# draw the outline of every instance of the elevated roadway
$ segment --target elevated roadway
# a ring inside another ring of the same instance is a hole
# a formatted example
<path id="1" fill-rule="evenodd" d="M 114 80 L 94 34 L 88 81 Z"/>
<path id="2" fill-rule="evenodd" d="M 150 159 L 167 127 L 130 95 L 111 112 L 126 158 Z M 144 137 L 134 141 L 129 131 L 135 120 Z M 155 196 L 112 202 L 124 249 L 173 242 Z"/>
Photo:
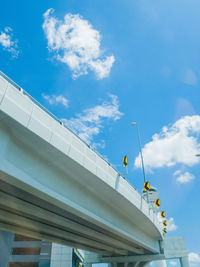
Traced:
<path id="1" fill-rule="evenodd" d="M 59 120 L 42 106 L 26 92 L 0 71 L 0 204 L 0 229 L 51 241 L 94 252 L 105 257 L 130 255 L 134 256 L 158 254 L 161 252 L 161 244 L 162 238 L 161 231 L 157 217 L 149 207 L 148 204 L 136 190 L 104 159 L 72 132 Z"/>

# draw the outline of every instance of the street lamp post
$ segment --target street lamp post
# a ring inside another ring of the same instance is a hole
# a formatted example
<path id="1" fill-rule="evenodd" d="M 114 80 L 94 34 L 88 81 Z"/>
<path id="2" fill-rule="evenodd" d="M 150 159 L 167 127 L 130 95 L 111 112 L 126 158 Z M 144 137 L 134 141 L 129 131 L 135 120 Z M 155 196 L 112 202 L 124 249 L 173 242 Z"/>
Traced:
<path id="1" fill-rule="evenodd" d="M 144 166 L 143 156 L 141 146 L 141 141 L 139 127 L 137 123 L 135 122 L 133 122 L 130 124 L 136 126 L 137 130 L 137 134 L 139 146 L 141 158 L 142 166 L 144 181 L 145 182 L 146 182 L 146 178 Z"/>

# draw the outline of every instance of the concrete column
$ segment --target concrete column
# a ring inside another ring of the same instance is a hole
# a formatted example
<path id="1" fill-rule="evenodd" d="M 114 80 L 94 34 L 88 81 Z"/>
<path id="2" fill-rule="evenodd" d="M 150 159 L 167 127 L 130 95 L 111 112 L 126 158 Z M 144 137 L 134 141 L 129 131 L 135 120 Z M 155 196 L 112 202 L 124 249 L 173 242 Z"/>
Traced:
<path id="1" fill-rule="evenodd" d="M 190 267 L 188 256 L 183 256 L 185 257 L 181 257 L 180 260 L 181 267 Z"/>

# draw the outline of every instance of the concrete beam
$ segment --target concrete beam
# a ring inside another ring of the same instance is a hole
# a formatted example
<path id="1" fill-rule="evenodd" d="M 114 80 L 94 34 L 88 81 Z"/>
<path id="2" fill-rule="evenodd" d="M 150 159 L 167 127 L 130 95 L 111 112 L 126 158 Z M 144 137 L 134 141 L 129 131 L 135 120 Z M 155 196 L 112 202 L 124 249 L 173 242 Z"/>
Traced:
<path id="1" fill-rule="evenodd" d="M 145 263 L 152 261 L 157 261 L 167 259 L 172 259 L 179 258 L 181 263 L 183 267 L 188 267 L 188 253 L 186 247 L 185 242 L 183 237 L 166 237 L 162 243 L 161 241 L 161 249 L 162 253 L 158 254 L 154 254 L 131 256 L 126 256 L 112 257 L 114 256 L 108 257 L 104 257 L 102 256 L 99 260 L 99 262 L 104 263 L 123 263 L 140 262 L 139 266 Z"/>
<path id="2" fill-rule="evenodd" d="M 186 246 L 185 241 L 183 237 L 166 237 L 163 241 L 162 243 L 161 241 L 161 246 L 164 251 L 164 252 L 166 259 L 171 259 L 183 257 L 188 255 L 188 252 Z"/>
<path id="3" fill-rule="evenodd" d="M 63 238 L 67 240 L 75 242 L 77 244 L 83 245 L 89 242 L 90 246 L 94 248 L 94 249 L 106 251 L 110 252 L 112 254 L 126 254 L 126 251 L 123 251 L 119 249 L 113 249 L 112 247 L 104 245 L 92 240 L 89 240 L 84 237 L 78 236 L 70 232 L 65 231 L 58 227 L 57 225 L 51 226 L 47 224 L 42 223 L 32 219 L 14 214 L 9 211 L 7 211 L 0 209 L 0 221 L 3 221 L 9 224 L 15 225 L 22 228 L 23 229 L 29 229 L 35 232 L 39 231 L 40 232 L 47 234 L 52 235 L 59 238 Z"/>
<path id="4" fill-rule="evenodd" d="M 11 232 L 13 233 L 23 235 L 34 238 L 37 238 L 41 240 L 47 240 L 45 241 L 56 243 L 67 246 L 72 247 L 75 245 L 74 242 L 71 242 L 62 238 L 58 238 L 54 236 L 43 233 L 37 232 L 27 229 L 22 229 L 22 227 L 14 225 L 11 225 L 7 223 L 0 222 L 0 229 L 3 229 L 1 230 Z M 92 251 L 96 253 L 103 254 L 107 255 L 108 256 L 112 254 L 106 251 L 95 249 L 94 248 L 83 245 L 77 244 L 81 249 L 89 251 Z"/>
<path id="5" fill-rule="evenodd" d="M 105 244 L 111 248 L 114 248 L 120 251 L 124 250 L 123 254 L 125 255 L 129 253 L 127 251 L 139 254 L 144 254 L 144 250 L 140 249 L 134 247 L 123 243 L 118 240 L 101 233 L 74 221 L 70 220 L 63 215 L 63 216 L 58 215 L 54 212 L 49 211 L 43 208 L 38 207 L 38 206 L 22 200 L 18 198 L 12 196 L 0 191 L 0 197 L 1 207 L 5 207 L 9 210 L 12 210 L 16 212 L 25 214 L 29 216 L 33 216 L 41 221 L 48 221 L 49 224 L 55 224 L 60 226 L 67 231 L 71 231 L 76 232 L 80 235 L 86 236 L 91 239 L 97 241 L 101 244 Z M 87 244 L 89 242 L 89 238 L 88 240 Z"/>
<path id="6" fill-rule="evenodd" d="M 163 254 L 153 254 L 149 255 L 145 254 L 146 255 L 133 256 L 129 256 L 111 257 L 101 257 L 99 262 L 89 262 L 92 263 L 114 263 L 136 262 L 152 261 L 156 260 L 160 260 L 165 259 L 165 255 Z"/>

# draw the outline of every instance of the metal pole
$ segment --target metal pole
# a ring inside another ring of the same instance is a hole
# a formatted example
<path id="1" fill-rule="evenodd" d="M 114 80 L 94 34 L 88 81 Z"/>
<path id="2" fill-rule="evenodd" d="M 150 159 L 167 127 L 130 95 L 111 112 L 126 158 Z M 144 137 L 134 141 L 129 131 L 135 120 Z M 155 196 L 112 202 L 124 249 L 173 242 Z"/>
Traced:
<path id="1" fill-rule="evenodd" d="M 142 155 L 141 141 L 139 127 L 137 123 L 135 122 L 133 122 L 132 125 L 136 125 L 137 129 L 137 133 L 139 146 L 141 158 L 142 166 L 144 180 L 144 184 L 146 182 L 146 178 L 144 166 L 143 153 Z M 149 204 L 149 198 L 148 189 L 147 192 L 147 201 Z M 149 211 L 150 213 L 150 208 Z"/>
<path id="2" fill-rule="evenodd" d="M 141 157 L 142 167 L 143 172 L 144 182 L 146 182 L 146 178 L 144 166 L 143 156 L 141 146 L 141 140 L 140 136 L 139 127 L 137 123 L 136 124 L 137 130 L 138 140 L 140 152 Z"/>

